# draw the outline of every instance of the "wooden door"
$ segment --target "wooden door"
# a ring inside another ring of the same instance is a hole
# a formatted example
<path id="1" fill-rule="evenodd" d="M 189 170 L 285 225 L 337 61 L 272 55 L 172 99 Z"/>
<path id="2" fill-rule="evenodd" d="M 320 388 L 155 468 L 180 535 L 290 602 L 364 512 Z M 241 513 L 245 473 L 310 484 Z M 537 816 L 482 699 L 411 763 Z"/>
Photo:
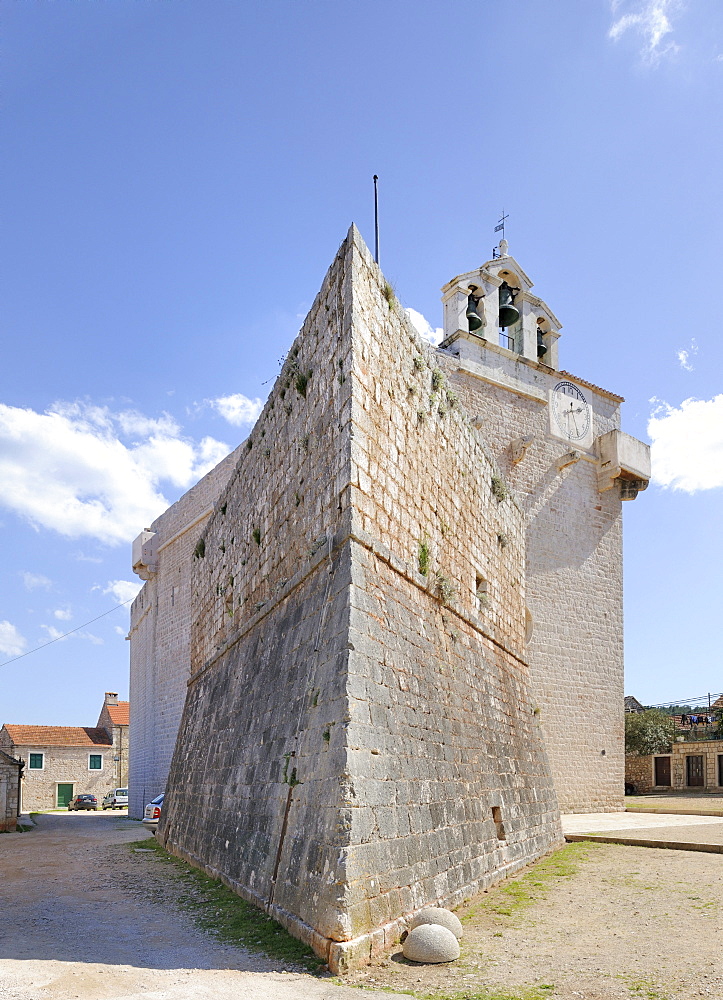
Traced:
<path id="1" fill-rule="evenodd" d="M 690 755 L 686 757 L 687 779 L 687 785 L 691 787 L 703 787 L 704 783 L 703 755 Z"/>
<path id="2" fill-rule="evenodd" d="M 655 786 L 671 786 L 671 762 L 670 757 L 654 757 L 655 777 Z"/>
<path id="3" fill-rule="evenodd" d="M 73 797 L 73 783 L 59 783 L 57 786 L 57 806 L 60 808 L 67 807 Z"/>

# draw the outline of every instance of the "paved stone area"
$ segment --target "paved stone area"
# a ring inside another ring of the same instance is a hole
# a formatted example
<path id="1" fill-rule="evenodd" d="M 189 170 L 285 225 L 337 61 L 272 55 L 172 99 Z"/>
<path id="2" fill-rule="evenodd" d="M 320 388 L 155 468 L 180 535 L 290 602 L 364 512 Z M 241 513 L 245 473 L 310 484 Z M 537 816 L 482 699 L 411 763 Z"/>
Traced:
<path id="1" fill-rule="evenodd" d="M 700 816 L 685 814 L 639 814 L 631 812 L 618 813 L 580 814 L 569 815 L 562 818 L 563 831 L 568 841 L 588 839 L 650 847 L 705 851 L 712 853 L 723 853 L 723 822 L 718 816 Z"/>

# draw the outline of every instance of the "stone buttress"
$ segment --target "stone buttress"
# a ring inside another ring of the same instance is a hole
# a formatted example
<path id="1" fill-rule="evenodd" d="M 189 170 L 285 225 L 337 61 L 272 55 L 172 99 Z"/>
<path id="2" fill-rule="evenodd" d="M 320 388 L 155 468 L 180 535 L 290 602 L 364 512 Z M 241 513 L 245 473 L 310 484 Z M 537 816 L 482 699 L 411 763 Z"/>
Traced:
<path id="1" fill-rule="evenodd" d="M 523 516 L 430 348 L 412 329 L 354 226 L 332 266 L 232 475 L 196 547 L 192 580 L 191 676 L 158 838 L 171 850 L 212 873 L 273 916 L 327 959 L 332 971 L 344 971 L 394 947 L 408 915 L 427 904 L 453 905 L 561 843 L 558 809 L 525 662 L 525 541 Z"/>

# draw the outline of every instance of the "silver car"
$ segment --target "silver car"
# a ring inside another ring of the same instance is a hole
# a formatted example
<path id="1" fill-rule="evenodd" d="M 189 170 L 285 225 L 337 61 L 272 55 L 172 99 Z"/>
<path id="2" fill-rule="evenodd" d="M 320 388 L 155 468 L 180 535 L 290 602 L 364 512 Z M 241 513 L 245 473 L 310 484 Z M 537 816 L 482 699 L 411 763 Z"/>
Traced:
<path id="1" fill-rule="evenodd" d="M 117 788 L 112 790 L 103 797 L 102 804 L 102 809 L 122 809 L 128 807 L 128 788 Z"/>
<path id="2" fill-rule="evenodd" d="M 164 798 L 163 793 L 152 800 L 145 808 L 142 824 L 150 829 L 155 830 L 158 825 Z"/>

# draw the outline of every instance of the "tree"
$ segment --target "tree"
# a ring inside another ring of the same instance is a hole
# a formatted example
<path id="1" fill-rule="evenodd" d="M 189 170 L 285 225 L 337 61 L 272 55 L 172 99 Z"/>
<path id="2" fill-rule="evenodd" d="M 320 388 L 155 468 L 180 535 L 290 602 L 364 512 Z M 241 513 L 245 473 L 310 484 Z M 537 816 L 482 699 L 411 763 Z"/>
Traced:
<path id="1" fill-rule="evenodd" d="M 669 753 L 676 733 L 674 719 L 661 710 L 653 709 L 640 713 L 627 713 L 625 717 L 625 752 L 629 754 L 644 755 L 659 753 Z"/>

